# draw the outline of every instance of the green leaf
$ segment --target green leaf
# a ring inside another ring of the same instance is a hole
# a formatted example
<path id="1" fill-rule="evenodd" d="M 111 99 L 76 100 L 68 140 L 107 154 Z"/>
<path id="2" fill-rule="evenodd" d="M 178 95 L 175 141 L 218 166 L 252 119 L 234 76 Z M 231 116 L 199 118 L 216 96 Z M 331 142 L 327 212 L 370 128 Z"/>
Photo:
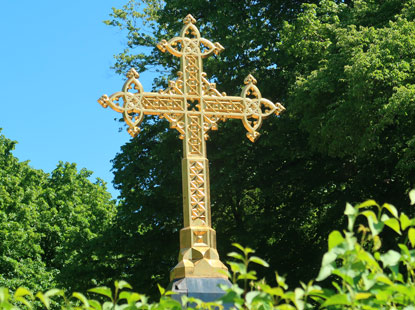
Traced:
<path id="1" fill-rule="evenodd" d="M 100 303 L 96 300 L 90 299 L 89 301 L 88 299 L 90 306 L 91 307 L 95 310 L 101 310 L 102 308 Z"/>
<path id="2" fill-rule="evenodd" d="M 372 216 L 368 216 L 367 218 L 369 227 L 373 236 L 376 236 L 381 233 L 384 227 L 384 223 L 380 221 L 380 223 L 377 219 L 376 217 L 374 220 Z"/>
<path id="3" fill-rule="evenodd" d="M 339 276 L 343 281 L 350 285 L 353 285 L 353 276 L 356 274 L 351 270 L 346 270 L 343 268 L 337 268 L 339 269 L 334 269 L 332 272 L 332 274 Z"/>
<path id="4" fill-rule="evenodd" d="M 368 292 L 360 292 L 355 295 L 356 300 L 368 299 L 369 297 L 373 296 L 373 294 Z"/>
<path id="5" fill-rule="evenodd" d="M 89 304 L 88 300 L 83 294 L 78 292 L 74 292 L 72 295 L 72 297 L 77 299 L 81 301 L 83 305 L 87 308 L 89 308 Z"/>
<path id="6" fill-rule="evenodd" d="M 20 297 L 26 296 L 27 295 L 31 296 L 32 300 L 34 297 L 32 293 L 32 292 L 25 288 L 21 287 L 20 287 L 15 291 L 14 296 L 15 298 Z"/>
<path id="7" fill-rule="evenodd" d="M 107 301 L 103 303 L 102 306 L 102 310 L 114 310 L 114 307 L 113 302 L 112 302 Z"/>
<path id="8" fill-rule="evenodd" d="M 269 264 L 264 260 L 260 258 L 255 256 L 252 256 L 249 258 L 249 262 L 252 262 L 260 265 L 265 267 L 269 267 Z"/>
<path id="9" fill-rule="evenodd" d="M 114 283 L 116 288 L 120 289 L 120 290 L 125 288 L 132 289 L 131 285 L 125 281 L 123 280 L 119 280 L 121 281 L 115 281 L 115 283 Z"/>
<path id="10" fill-rule="evenodd" d="M 0 303 L 2 303 L 6 301 L 8 301 L 9 297 L 9 292 L 8 288 L 4 287 L 0 287 Z"/>
<path id="11" fill-rule="evenodd" d="M 385 275 L 381 274 L 377 276 L 376 275 L 376 280 L 380 282 L 384 283 L 391 286 L 394 284 L 392 280 Z"/>
<path id="12" fill-rule="evenodd" d="M 350 305 L 351 303 L 349 300 L 347 295 L 345 294 L 334 294 L 336 295 L 331 296 L 323 303 L 321 307 L 325 307 L 333 305 Z"/>
<path id="13" fill-rule="evenodd" d="M 388 252 L 382 255 L 380 255 L 380 259 L 382 262 L 384 266 L 384 267 L 393 266 L 397 265 L 401 257 L 401 255 L 400 253 L 393 250 L 389 250 Z"/>
<path id="14" fill-rule="evenodd" d="M 244 256 L 243 256 L 239 253 L 233 252 L 229 252 L 231 253 L 226 254 L 230 257 L 243 261 L 245 260 Z"/>
<path id="15" fill-rule="evenodd" d="M 237 279 L 238 281 L 241 280 L 257 280 L 257 278 L 254 273 L 249 272 L 251 273 L 246 273 L 238 275 Z"/>
<path id="16" fill-rule="evenodd" d="M 46 292 L 45 292 L 44 296 L 49 298 L 50 297 L 58 295 L 62 295 L 64 294 L 63 290 L 57 289 L 51 289 Z"/>
<path id="17" fill-rule="evenodd" d="M 162 296 L 165 294 L 165 290 L 161 285 L 157 284 L 161 297 Z"/>
<path id="18" fill-rule="evenodd" d="M 347 203 L 346 202 L 346 206 L 344 214 L 347 215 L 357 215 L 358 211 L 356 207 L 356 210 L 351 204 Z"/>
<path id="19" fill-rule="evenodd" d="M 328 240 L 328 247 L 329 251 L 333 248 L 340 244 L 345 240 L 342 235 L 339 231 L 335 230 L 330 233 Z"/>
<path id="20" fill-rule="evenodd" d="M 25 298 L 21 296 L 17 297 L 15 297 L 15 300 L 19 302 L 20 302 L 25 305 L 30 309 L 34 308 L 33 307 L 31 303 Z"/>
<path id="21" fill-rule="evenodd" d="M 232 247 L 233 246 L 237 248 L 243 252 L 245 251 L 243 250 L 245 250 L 243 246 L 237 243 L 232 243 Z"/>
<path id="22" fill-rule="evenodd" d="M 353 228 L 358 212 L 357 207 L 356 209 L 351 205 L 348 203 L 347 202 L 346 207 L 344 214 L 347 216 L 348 220 L 348 230 L 352 232 Z"/>
<path id="23" fill-rule="evenodd" d="M 366 211 L 362 211 L 361 214 L 365 216 L 368 220 L 370 219 L 374 220 L 372 221 L 376 223 L 378 222 L 376 214 L 372 211 L 370 210 L 364 210 Z"/>
<path id="24" fill-rule="evenodd" d="M 138 301 L 138 300 L 142 299 L 142 295 L 135 292 L 132 292 L 134 293 L 124 291 L 120 293 L 120 299 L 124 298 L 128 300 L 129 303 Z M 125 294 L 128 293 L 128 296 L 123 294 Z"/>
<path id="25" fill-rule="evenodd" d="M 130 297 L 132 293 L 128 291 L 122 291 L 119 295 L 119 300 L 126 299 L 128 300 Z"/>
<path id="26" fill-rule="evenodd" d="M 42 302 L 44 306 L 48 309 L 50 308 L 50 299 L 41 292 L 39 292 L 34 296 L 36 297 Z"/>
<path id="27" fill-rule="evenodd" d="M 376 202 L 377 201 L 372 200 L 368 200 L 358 205 L 357 208 L 362 209 L 362 208 L 366 208 L 374 206 L 380 207 L 379 206 Z"/>
<path id="28" fill-rule="evenodd" d="M 400 235 L 401 235 L 400 227 L 399 222 L 398 220 L 394 218 L 391 218 L 382 222 L 387 226 L 391 228 Z"/>
<path id="29" fill-rule="evenodd" d="M 112 301 L 113 301 L 112 294 L 112 292 L 110 288 L 106 287 L 102 286 L 104 287 L 98 287 L 90 289 L 87 291 L 94 293 L 104 296 L 108 297 Z"/>
<path id="30" fill-rule="evenodd" d="M 233 273 L 246 273 L 246 266 L 244 264 L 240 263 L 232 262 L 228 262 L 229 266 L 230 266 Z"/>
<path id="31" fill-rule="evenodd" d="M 413 205 L 415 204 L 415 189 L 413 189 L 409 192 L 410 202 L 411 200 L 410 204 Z"/>
<path id="32" fill-rule="evenodd" d="M 408 238 L 410 242 L 412 247 L 414 248 L 415 246 L 415 228 L 411 227 L 408 232 Z"/>
<path id="33" fill-rule="evenodd" d="M 297 310 L 297 308 L 289 304 L 282 304 L 278 305 L 275 309 L 280 310 Z"/>
<path id="34" fill-rule="evenodd" d="M 373 238 L 373 251 L 376 251 L 380 249 L 382 244 L 380 237 L 378 235 L 374 235 Z"/>
<path id="35" fill-rule="evenodd" d="M 406 215 L 406 214 L 402 212 L 400 216 L 401 227 L 403 231 L 404 230 L 409 226 L 410 226 L 412 222 L 411 221 Z"/>
<path id="36" fill-rule="evenodd" d="M 287 289 L 288 287 L 285 280 L 285 277 L 281 276 L 276 272 L 275 271 L 276 280 L 278 285 L 284 289 Z"/>
<path id="37" fill-rule="evenodd" d="M 326 278 L 330 276 L 335 269 L 335 268 L 334 264 L 328 264 L 330 265 L 326 265 L 322 266 L 316 279 L 316 281 L 322 281 L 326 279 Z"/>
<path id="38" fill-rule="evenodd" d="M 248 305 L 252 303 L 253 299 L 259 295 L 261 293 L 258 291 L 252 291 L 247 293 L 245 299 Z"/>
<path id="39" fill-rule="evenodd" d="M 381 206 L 386 209 L 396 218 L 398 218 L 398 212 L 396 208 L 393 205 L 386 203 Z"/>

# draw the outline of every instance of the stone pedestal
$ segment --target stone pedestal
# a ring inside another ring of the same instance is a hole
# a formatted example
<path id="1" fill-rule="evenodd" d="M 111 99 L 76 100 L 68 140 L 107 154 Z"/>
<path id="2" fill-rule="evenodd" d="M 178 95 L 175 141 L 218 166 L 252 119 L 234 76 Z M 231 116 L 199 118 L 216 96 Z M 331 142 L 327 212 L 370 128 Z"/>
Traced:
<path id="1" fill-rule="evenodd" d="M 232 285 L 228 279 L 220 278 L 192 278 L 188 277 L 188 278 L 175 279 L 169 284 L 168 289 L 178 294 L 173 295 L 172 298 L 181 302 L 181 296 L 185 295 L 185 296 L 197 298 L 205 302 L 209 302 L 214 301 L 221 297 L 226 293 L 218 285 L 226 285 L 229 287 Z M 226 309 L 230 307 L 228 305 L 224 305 Z"/>

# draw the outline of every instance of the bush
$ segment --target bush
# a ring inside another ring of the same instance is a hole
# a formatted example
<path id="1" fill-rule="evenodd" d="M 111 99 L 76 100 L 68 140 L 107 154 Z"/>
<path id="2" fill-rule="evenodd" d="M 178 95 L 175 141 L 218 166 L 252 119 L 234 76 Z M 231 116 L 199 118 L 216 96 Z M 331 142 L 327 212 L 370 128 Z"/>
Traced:
<path id="1" fill-rule="evenodd" d="M 415 218 L 411 219 L 403 213 L 399 213 L 395 207 L 387 203 L 380 205 L 372 200 L 354 206 L 347 204 L 344 212 L 348 220 L 347 230 L 341 231 L 336 230 L 331 232 L 328 239 L 328 250 L 323 257 L 320 271 L 315 281 L 322 285 L 315 285 L 313 281 L 301 285 L 293 290 L 289 290 L 284 277 L 276 273 L 276 286 L 272 286 L 257 278 L 255 271 L 248 268 L 253 263 L 268 267 L 267 263 L 258 257 L 252 255 L 254 250 L 234 244 L 238 251 L 227 254 L 235 260 L 229 262 L 230 272 L 229 276 L 233 282 L 232 287 L 227 288 L 224 296 L 216 302 L 206 303 L 196 299 L 183 297 L 181 303 L 171 298 L 172 292 L 160 288 L 161 297 L 158 302 L 150 303 L 147 296 L 131 291 L 131 285 L 124 281 L 116 281 L 113 291 L 107 287 L 99 287 L 88 290 L 87 296 L 99 296 L 96 300 L 76 292 L 68 297 L 63 290 L 53 289 L 35 294 L 24 288 L 18 288 L 12 295 L 7 288 L 0 288 L 0 309 L 60 308 L 65 309 L 173 309 L 222 309 L 224 304 L 230 304 L 237 309 L 279 309 L 283 310 L 298 309 L 392 309 L 415 310 Z M 389 241 L 391 232 L 393 242 L 390 248 L 383 248 L 384 240 Z M 415 189 L 410 192 L 411 205 L 415 205 Z"/>

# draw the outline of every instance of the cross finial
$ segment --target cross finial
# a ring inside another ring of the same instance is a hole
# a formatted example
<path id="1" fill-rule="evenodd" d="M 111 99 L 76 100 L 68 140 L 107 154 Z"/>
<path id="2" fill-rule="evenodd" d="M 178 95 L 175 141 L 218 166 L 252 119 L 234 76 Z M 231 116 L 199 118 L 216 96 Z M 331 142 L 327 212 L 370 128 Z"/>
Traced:
<path id="1" fill-rule="evenodd" d="M 131 68 L 126 75 L 128 79 L 129 78 L 130 80 L 130 78 L 134 78 L 138 79 L 139 77 L 139 73 L 133 68 Z"/>
<path id="2" fill-rule="evenodd" d="M 194 24 L 196 23 L 196 19 L 190 14 L 189 14 L 184 18 L 183 23 L 186 25 L 191 23 Z"/>
<path id="3" fill-rule="evenodd" d="M 257 84 L 257 80 L 250 74 L 244 79 L 244 84 L 246 85 L 251 84 L 251 83 L 255 85 Z"/>

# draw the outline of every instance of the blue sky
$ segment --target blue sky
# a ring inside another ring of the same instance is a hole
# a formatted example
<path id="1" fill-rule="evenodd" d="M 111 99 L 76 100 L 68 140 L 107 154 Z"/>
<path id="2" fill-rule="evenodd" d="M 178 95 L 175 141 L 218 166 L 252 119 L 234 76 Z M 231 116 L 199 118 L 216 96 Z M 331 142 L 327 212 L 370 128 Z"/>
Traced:
<path id="1" fill-rule="evenodd" d="M 103 94 L 111 94 L 121 89 L 125 77 L 117 75 L 109 68 L 114 62 L 113 55 L 122 51 L 126 43 L 125 34 L 116 28 L 105 25 L 102 21 L 108 19 L 112 7 L 120 8 L 127 0 L 76 0 L 66 1 L 38 0 L 2 0 L 1 5 L 3 14 L 0 20 L 1 37 L 0 60 L 0 88 L 1 94 L 0 127 L 7 138 L 18 141 L 14 155 L 21 160 L 29 160 L 32 167 L 50 172 L 54 169 L 59 161 L 76 162 L 79 168 L 86 168 L 94 172 L 92 180 L 99 177 L 106 181 L 109 190 L 115 198 L 119 193 L 112 188 L 111 160 L 130 137 L 124 129 L 119 133 L 120 124 L 114 120 L 119 114 L 109 109 L 103 109 L 96 101 Z M 150 73 L 139 76 L 145 90 L 150 91 L 153 77 Z"/>

